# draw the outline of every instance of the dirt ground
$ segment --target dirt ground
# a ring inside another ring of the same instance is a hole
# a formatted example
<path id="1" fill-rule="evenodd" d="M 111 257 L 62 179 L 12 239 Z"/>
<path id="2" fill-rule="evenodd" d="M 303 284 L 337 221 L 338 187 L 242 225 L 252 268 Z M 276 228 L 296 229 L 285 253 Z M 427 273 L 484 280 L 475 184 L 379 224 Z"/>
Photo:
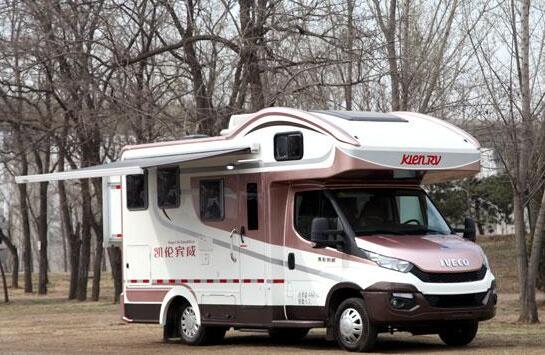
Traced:
<path id="1" fill-rule="evenodd" d="M 115 353 L 132 354 L 154 353 L 159 354 L 178 353 L 259 354 L 306 353 L 319 354 L 343 353 L 334 342 L 325 342 L 322 331 L 314 331 L 302 341 L 295 344 L 272 342 L 266 333 L 229 332 L 222 345 L 203 347 L 190 347 L 179 344 L 166 344 L 162 342 L 162 328 L 157 325 L 126 324 L 120 320 L 118 306 L 111 304 L 112 291 L 110 279 L 103 280 L 102 299 L 98 302 L 66 302 L 67 275 L 57 274 L 51 276 L 50 293 L 46 296 L 26 295 L 20 290 L 9 290 L 13 301 L 7 305 L 0 302 L 0 354 L 42 353 L 63 354 Z M 493 320 L 482 323 L 476 340 L 462 351 L 466 353 L 487 354 L 545 354 L 545 325 L 524 325 L 515 323 L 517 306 L 515 269 L 511 240 L 490 240 L 481 243 L 487 251 L 493 270 L 497 275 L 500 292 L 497 316 Z M 441 343 L 437 336 L 414 336 L 404 333 L 380 335 L 375 352 L 388 354 L 407 353 L 458 353 L 462 349 L 450 349 Z M 540 294 L 540 313 L 545 320 L 545 296 Z"/>

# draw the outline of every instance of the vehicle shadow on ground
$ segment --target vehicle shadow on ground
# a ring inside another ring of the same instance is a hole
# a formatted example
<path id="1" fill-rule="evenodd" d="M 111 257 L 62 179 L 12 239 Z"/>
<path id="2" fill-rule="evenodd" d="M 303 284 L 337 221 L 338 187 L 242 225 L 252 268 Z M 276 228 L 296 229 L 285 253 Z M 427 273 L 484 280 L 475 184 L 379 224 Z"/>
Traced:
<path id="1" fill-rule="evenodd" d="M 202 349 L 207 349 L 214 350 L 220 347 L 233 347 L 238 349 L 242 349 L 251 352 L 253 347 L 257 353 L 265 347 L 273 351 L 287 352 L 297 350 L 304 352 L 343 352 L 339 347 L 336 341 L 327 341 L 323 335 L 312 334 L 298 341 L 294 342 L 272 340 L 266 333 L 260 334 L 253 333 L 243 334 L 238 333 L 227 336 L 220 344 L 207 346 Z M 446 352 L 455 353 L 462 351 L 476 352 L 485 351 L 488 349 L 497 348 L 498 344 L 493 342 L 491 344 L 489 339 L 477 338 L 475 342 L 465 347 L 458 348 L 444 345 L 437 337 L 432 335 L 428 336 L 392 335 L 383 334 L 379 336 L 373 352 L 388 354 L 393 353 L 397 354 L 402 353 Z M 516 344 L 506 342 L 502 347 L 504 351 L 509 351 L 508 349 L 516 346 Z"/>
<path id="2" fill-rule="evenodd" d="M 210 346 L 213 348 L 221 346 L 231 346 L 239 348 L 245 348 L 250 351 L 252 347 L 258 348 L 266 347 L 277 350 L 291 350 L 295 349 L 303 351 L 337 352 L 342 351 L 339 347 L 336 341 L 327 341 L 322 335 L 310 335 L 298 341 L 287 341 L 273 340 L 266 334 L 237 334 L 225 338 L 220 344 Z M 430 352 L 455 351 L 460 349 L 448 347 L 432 337 L 415 337 L 395 338 L 388 336 L 379 336 L 373 352 L 380 353 L 415 353 Z M 482 346 L 474 345 L 467 348 L 475 350 L 483 348 Z"/>

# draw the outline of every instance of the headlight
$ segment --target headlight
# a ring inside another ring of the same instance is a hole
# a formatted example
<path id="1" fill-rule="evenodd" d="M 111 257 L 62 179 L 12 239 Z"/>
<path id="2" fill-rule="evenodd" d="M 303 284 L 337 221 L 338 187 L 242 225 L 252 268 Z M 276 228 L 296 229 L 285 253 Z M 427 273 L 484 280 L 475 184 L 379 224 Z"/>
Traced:
<path id="1" fill-rule="evenodd" d="M 413 266 L 410 262 L 403 260 L 385 256 L 376 253 L 361 249 L 365 256 L 370 260 L 374 262 L 381 267 L 401 272 L 405 273 L 410 271 Z"/>

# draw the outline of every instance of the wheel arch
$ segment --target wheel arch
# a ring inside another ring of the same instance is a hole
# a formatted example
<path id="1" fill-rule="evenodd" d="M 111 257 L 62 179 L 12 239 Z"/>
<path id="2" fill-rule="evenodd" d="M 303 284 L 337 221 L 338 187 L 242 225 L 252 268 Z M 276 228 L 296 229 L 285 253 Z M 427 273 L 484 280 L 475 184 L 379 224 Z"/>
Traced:
<path id="1" fill-rule="evenodd" d="M 333 309 L 333 314 L 342 301 L 348 298 L 353 297 L 358 297 L 363 299 L 362 293 L 363 289 L 358 285 L 354 283 L 350 282 L 342 282 L 333 286 L 328 293 L 326 300 L 325 309 L 328 319 Z"/>
<path id="2" fill-rule="evenodd" d="M 168 313 L 170 306 L 174 301 L 178 299 L 182 299 L 188 302 L 192 307 L 194 309 L 197 320 L 199 323 L 201 320 L 201 316 L 199 307 L 196 295 L 192 290 L 187 287 L 179 286 L 171 289 L 165 296 L 162 303 L 160 312 L 159 323 L 163 326 L 165 326 L 167 321 Z"/>

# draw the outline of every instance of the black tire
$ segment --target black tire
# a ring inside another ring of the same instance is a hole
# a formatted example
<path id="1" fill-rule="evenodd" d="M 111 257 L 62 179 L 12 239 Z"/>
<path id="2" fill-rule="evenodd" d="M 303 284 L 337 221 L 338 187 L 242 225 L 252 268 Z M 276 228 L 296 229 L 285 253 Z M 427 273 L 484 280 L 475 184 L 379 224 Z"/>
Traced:
<path id="1" fill-rule="evenodd" d="M 467 345 L 472 342 L 476 335 L 478 330 L 478 322 L 470 322 L 468 323 L 459 323 L 452 325 L 446 326 L 444 330 L 439 333 L 440 338 L 446 345 L 453 346 L 463 346 Z"/>
<path id="2" fill-rule="evenodd" d="M 341 303 L 338 308 L 335 315 L 335 332 L 338 343 L 340 347 L 346 350 L 356 352 L 366 352 L 371 350 L 374 346 L 377 336 L 377 329 L 371 322 L 363 299 L 359 298 L 349 298 Z"/>
<path id="3" fill-rule="evenodd" d="M 287 342 L 293 342 L 301 339 L 305 337 L 309 333 L 310 329 L 306 328 L 272 328 L 268 332 L 272 339 L 276 341 Z"/>
<path id="4" fill-rule="evenodd" d="M 195 346 L 211 344 L 220 342 L 223 338 L 228 328 L 218 327 L 208 327 L 198 324 L 193 308 L 189 303 L 185 303 L 180 308 L 177 319 L 181 341 L 182 343 Z"/>

